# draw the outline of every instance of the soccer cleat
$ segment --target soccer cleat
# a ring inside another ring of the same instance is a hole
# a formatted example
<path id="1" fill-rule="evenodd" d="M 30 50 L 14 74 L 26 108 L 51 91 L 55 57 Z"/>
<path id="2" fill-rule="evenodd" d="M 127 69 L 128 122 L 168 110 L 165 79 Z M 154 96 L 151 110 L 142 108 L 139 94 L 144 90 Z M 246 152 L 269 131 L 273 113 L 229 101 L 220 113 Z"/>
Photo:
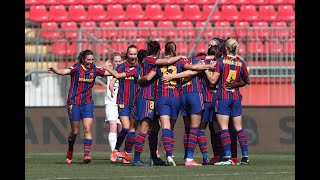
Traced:
<path id="1" fill-rule="evenodd" d="M 229 158 L 224 158 L 224 160 L 219 162 L 214 163 L 214 165 L 224 166 L 225 165 L 234 165 L 231 159 Z"/>
<path id="2" fill-rule="evenodd" d="M 130 161 L 131 159 L 131 154 L 129 154 L 124 151 L 125 152 L 120 152 L 118 153 L 118 157 L 120 157 L 126 160 L 126 161 Z"/>
<path id="3" fill-rule="evenodd" d="M 116 162 L 117 161 L 117 157 L 119 153 L 119 151 L 115 149 L 114 149 L 111 154 L 110 157 L 111 162 Z"/>
<path id="4" fill-rule="evenodd" d="M 239 162 L 237 158 L 231 158 L 231 160 L 233 163 L 234 164 L 240 163 Z"/>
<path id="5" fill-rule="evenodd" d="M 203 159 L 202 165 L 210 165 L 210 161 L 209 158 L 205 158 L 207 159 Z"/>
<path id="6" fill-rule="evenodd" d="M 167 159 L 167 163 L 165 163 L 169 166 L 176 166 L 176 164 L 171 156 L 168 156 Z"/>
<path id="7" fill-rule="evenodd" d="M 152 159 L 151 157 L 150 160 L 150 166 L 165 166 L 166 164 L 166 162 L 161 159 L 156 157 L 157 158 Z"/>
<path id="8" fill-rule="evenodd" d="M 149 166 L 149 165 L 140 160 L 141 161 L 133 161 L 132 166 L 141 166 L 145 167 Z"/>
<path id="9" fill-rule="evenodd" d="M 220 157 L 218 156 L 216 156 L 210 159 L 210 165 L 215 165 L 213 164 L 220 161 Z"/>
<path id="10" fill-rule="evenodd" d="M 122 163 L 125 164 L 130 164 L 130 161 L 126 160 L 127 159 L 122 158 Z"/>
<path id="11" fill-rule="evenodd" d="M 185 161 L 184 165 L 185 163 L 185 166 L 202 166 L 202 164 L 198 163 L 194 160 L 190 161 Z"/>
<path id="12" fill-rule="evenodd" d="M 91 163 L 91 157 L 87 155 L 85 156 L 84 157 L 84 161 L 83 159 L 84 164 L 88 164 Z"/>
<path id="13" fill-rule="evenodd" d="M 242 157 L 241 161 L 238 163 L 236 164 L 239 165 L 249 165 L 250 164 L 249 161 L 248 157 Z"/>
<path id="14" fill-rule="evenodd" d="M 66 157 L 66 160 L 67 164 L 71 164 L 72 163 L 73 151 L 68 150 Z"/>

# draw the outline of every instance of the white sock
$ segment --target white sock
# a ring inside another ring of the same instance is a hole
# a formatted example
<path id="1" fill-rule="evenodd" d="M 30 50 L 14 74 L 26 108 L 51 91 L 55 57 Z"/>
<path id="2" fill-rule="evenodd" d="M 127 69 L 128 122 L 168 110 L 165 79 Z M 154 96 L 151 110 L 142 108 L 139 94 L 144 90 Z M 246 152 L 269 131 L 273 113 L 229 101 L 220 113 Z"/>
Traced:
<path id="1" fill-rule="evenodd" d="M 110 132 L 108 136 L 109 144 L 111 149 L 111 153 L 115 148 L 117 140 L 117 133 L 111 132 Z"/>

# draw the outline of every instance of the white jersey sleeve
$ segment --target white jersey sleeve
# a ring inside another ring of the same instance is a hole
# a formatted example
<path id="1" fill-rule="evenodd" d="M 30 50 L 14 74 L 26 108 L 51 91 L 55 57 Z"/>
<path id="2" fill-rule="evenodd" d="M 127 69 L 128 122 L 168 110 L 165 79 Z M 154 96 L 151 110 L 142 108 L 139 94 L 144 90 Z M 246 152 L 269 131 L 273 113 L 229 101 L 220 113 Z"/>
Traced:
<path id="1" fill-rule="evenodd" d="M 105 100 L 105 104 L 111 105 L 113 105 L 111 104 L 116 105 L 117 94 L 118 92 L 119 82 L 117 79 L 115 84 L 114 87 L 114 95 L 112 99 L 111 94 L 111 90 L 110 92 L 109 87 L 110 83 L 113 78 L 113 76 L 106 76 L 107 83 L 107 87 L 108 87 L 106 91 Z"/>

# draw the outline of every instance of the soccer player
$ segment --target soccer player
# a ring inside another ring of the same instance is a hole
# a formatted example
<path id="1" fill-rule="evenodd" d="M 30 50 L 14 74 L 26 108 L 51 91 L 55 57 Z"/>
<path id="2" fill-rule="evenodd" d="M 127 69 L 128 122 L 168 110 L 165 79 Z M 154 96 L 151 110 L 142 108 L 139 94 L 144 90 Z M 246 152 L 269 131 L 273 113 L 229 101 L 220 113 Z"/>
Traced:
<path id="1" fill-rule="evenodd" d="M 215 165 L 232 165 L 233 163 L 231 159 L 231 143 L 229 130 L 228 126 L 230 117 L 232 118 L 234 127 L 235 128 L 240 145 L 242 153 L 242 158 L 240 164 L 249 164 L 248 155 L 248 150 L 247 137 L 245 132 L 242 128 L 242 111 L 241 100 L 242 96 L 240 92 L 239 88 L 229 89 L 231 88 L 226 88 L 225 83 L 232 81 L 240 81 L 241 78 L 246 84 L 250 84 L 249 75 L 245 62 L 243 60 L 236 56 L 239 46 L 238 42 L 234 39 L 230 38 L 225 43 L 227 56 L 219 59 L 216 64 L 216 70 L 213 74 L 212 79 L 210 79 L 210 83 L 214 84 L 218 81 L 218 86 L 216 96 L 216 114 L 218 122 L 221 128 L 221 133 L 220 137 L 224 151 L 224 157 L 223 161 L 217 162 L 216 161 Z"/>
<path id="2" fill-rule="evenodd" d="M 73 153 L 73 149 L 76 138 L 78 134 L 80 123 L 81 120 L 83 125 L 84 139 L 84 158 L 83 162 L 86 164 L 91 163 L 90 151 L 92 144 L 92 134 L 91 130 L 94 117 L 94 104 L 92 96 L 92 89 L 94 85 L 95 79 L 98 76 L 110 75 L 108 72 L 100 69 L 94 64 L 94 56 L 92 50 L 85 50 L 80 52 L 76 63 L 72 66 L 66 69 L 56 69 L 52 67 L 48 68 L 48 72 L 60 75 L 70 75 L 71 79 L 71 84 L 69 89 L 67 101 L 69 120 L 70 120 L 71 130 L 68 137 L 68 149 L 66 157 L 66 161 L 68 164 L 72 164 Z"/>
<path id="3" fill-rule="evenodd" d="M 116 103 L 116 98 L 118 91 L 119 82 L 117 80 L 114 86 L 114 92 L 115 96 L 111 97 L 111 91 L 107 88 L 105 96 L 105 108 L 106 118 L 105 120 L 109 127 L 108 139 L 111 151 L 112 152 L 115 148 L 115 147 L 117 140 L 117 133 L 120 132 L 122 127 L 119 118 L 118 111 L 118 107 Z M 120 53 L 114 53 L 111 58 L 111 60 L 106 61 L 106 63 L 111 65 L 111 68 L 115 69 L 119 64 L 123 63 L 123 61 Z M 114 76 L 106 76 L 106 82 L 108 88 L 109 86 L 111 81 L 113 77 Z M 113 157 L 110 154 L 110 160 L 115 163 L 117 159 Z"/>
<path id="4" fill-rule="evenodd" d="M 110 89 L 112 97 L 114 96 L 114 88 L 113 86 L 117 78 L 119 81 L 119 85 L 117 97 L 118 111 L 121 123 L 122 123 L 122 129 L 118 134 L 116 146 L 111 155 L 114 160 L 118 157 L 124 158 L 122 160 L 123 163 L 130 163 L 131 157 L 131 153 L 134 143 L 136 134 L 135 133 L 135 120 L 133 116 L 134 110 L 134 101 L 138 88 L 137 79 L 139 78 L 141 70 L 138 64 L 137 59 L 137 53 L 138 51 L 136 45 L 130 45 L 127 49 L 127 58 L 125 62 L 117 66 L 116 70 L 114 70 L 108 66 L 104 62 L 101 66 L 106 70 L 111 73 L 114 77 L 110 83 L 109 89 Z M 124 153 L 119 151 L 122 144 L 125 138 L 126 138 L 125 149 Z"/>

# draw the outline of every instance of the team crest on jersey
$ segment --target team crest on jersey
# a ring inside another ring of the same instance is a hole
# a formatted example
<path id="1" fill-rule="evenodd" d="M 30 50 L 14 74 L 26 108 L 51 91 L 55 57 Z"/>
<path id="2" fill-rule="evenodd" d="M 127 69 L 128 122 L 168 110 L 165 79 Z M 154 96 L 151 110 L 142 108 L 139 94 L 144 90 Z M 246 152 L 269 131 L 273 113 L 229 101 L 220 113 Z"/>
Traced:
<path id="1" fill-rule="evenodd" d="M 133 71 L 132 70 L 136 67 L 132 67 L 128 69 L 127 72 Z"/>

